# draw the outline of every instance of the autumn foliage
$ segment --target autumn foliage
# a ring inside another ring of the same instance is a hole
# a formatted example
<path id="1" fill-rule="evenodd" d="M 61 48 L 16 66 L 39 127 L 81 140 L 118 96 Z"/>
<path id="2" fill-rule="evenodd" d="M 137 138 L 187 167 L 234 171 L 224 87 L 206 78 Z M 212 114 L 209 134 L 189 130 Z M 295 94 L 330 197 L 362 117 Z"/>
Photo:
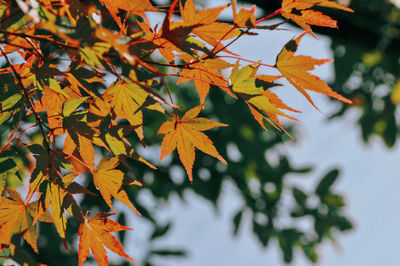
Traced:
<path id="1" fill-rule="evenodd" d="M 281 9 L 268 16 L 256 19 L 254 9 L 238 9 L 234 0 L 230 4 L 199 10 L 193 0 L 181 1 L 176 0 L 168 6 L 153 6 L 149 0 L 110 1 L 106 0 L 83 2 L 76 0 L 37 0 L 37 7 L 30 1 L 0 1 L 0 49 L 3 65 L 0 71 L 2 86 L 0 97 L 0 130 L 8 134 L 7 142 L 1 143 L 0 166 L 0 249 L 14 250 L 13 236 L 20 235 L 37 253 L 38 222 L 53 223 L 66 248 L 67 217 L 71 216 L 79 222 L 79 264 L 82 265 L 91 252 L 99 265 L 109 265 L 105 247 L 134 263 L 112 232 L 131 229 L 109 219 L 110 213 L 93 213 L 80 207 L 74 194 L 87 193 L 101 197 L 113 212 L 113 197 L 140 215 L 124 190 L 126 186 L 143 186 L 133 178 L 135 172 L 127 173 L 118 168 L 121 163 L 128 168 L 132 159 L 156 170 L 155 166 L 141 157 L 134 148 L 139 142 L 145 147 L 143 112 L 156 112 L 166 120 L 158 129 L 158 134 L 163 135 L 160 160 L 176 150 L 191 182 L 196 149 L 226 163 L 204 131 L 229 125 L 200 116 L 210 89 L 221 89 L 230 97 L 245 101 L 256 121 L 266 130 L 270 125 L 287 133 L 281 123 L 282 116 L 294 120 L 293 113 L 300 112 L 285 104 L 278 96 L 279 89 L 277 81 L 284 78 L 316 107 L 307 91 L 319 92 L 347 103 L 352 102 L 333 91 L 324 81 L 309 73 L 314 67 L 333 61 L 295 54 L 302 38 L 308 33 L 315 37 L 310 25 L 336 27 L 336 21 L 313 8 L 317 6 L 340 9 L 351 12 L 350 8 L 328 0 L 283 0 Z M 282 49 L 273 65 L 248 60 L 230 50 L 230 45 L 243 36 L 256 34 L 257 29 L 272 31 L 280 28 L 286 20 L 278 24 L 268 25 L 268 19 L 279 14 L 301 26 L 306 32 L 288 41 Z M 169 84 L 193 82 L 199 97 L 199 104 L 185 111 L 173 101 L 180 97 L 179 86 L 172 92 Z M 221 11 L 232 8 L 232 24 L 219 21 Z M 165 14 L 163 21 L 151 24 L 148 17 L 153 12 Z M 130 134 L 136 134 L 138 143 L 130 143 L 126 137 Z M 99 191 L 91 191 L 82 184 L 93 183 Z M 27 135 L 32 142 L 26 144 Z M 14 159 L 22 155 L 25 160 Z"/>

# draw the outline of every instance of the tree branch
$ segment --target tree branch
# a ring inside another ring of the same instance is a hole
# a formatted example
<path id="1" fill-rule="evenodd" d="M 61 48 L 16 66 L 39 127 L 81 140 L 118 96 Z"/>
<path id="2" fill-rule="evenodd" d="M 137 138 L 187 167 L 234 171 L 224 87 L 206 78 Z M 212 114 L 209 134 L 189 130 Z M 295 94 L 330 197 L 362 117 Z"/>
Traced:
<path id="1" fill-rule="evenodd" d="M 2 46 L 0 44 L 0 49 L 2 54 L 5 58 L 7 62 L 10 66 L 20 86 L 23 93 L 29 104 L 36 119 L 36 122 L 39 127 L 43 137 L 44 141 L 45 147 L 49 154 L 50 154 L 51 150 L 49 143 L 49 142 L 45 133 L 41 119 L 34 107 L 34 104 L 23 84 L 21 76 L 19 75 L 11 61 L 5 52 Z"/>

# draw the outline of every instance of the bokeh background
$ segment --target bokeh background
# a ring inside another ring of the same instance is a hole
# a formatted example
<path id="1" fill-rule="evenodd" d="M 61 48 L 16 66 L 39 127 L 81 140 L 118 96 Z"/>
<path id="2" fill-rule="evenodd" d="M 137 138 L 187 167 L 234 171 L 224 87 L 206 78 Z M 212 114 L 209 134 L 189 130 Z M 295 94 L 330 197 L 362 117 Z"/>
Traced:
<path id="1" fill-rule="evenodd" d="M 217 88 L 212 88 L 203 115 L 225 123 L 231 126 L 210 131 L 209 135 L 222 155 L 229 163 L 228 168 L 207 155 L 196 153 L 193 184 L 189 183 L 175 153 L 158 163 L 161 136 L 157 136 L 155 130 L 161 123 L 161 117 L 153 117 L 150 112 L 146 121 L 151 121 L 144 130 L 149 147 L 138 152 L 160 168 L 157 172 L 135 165 L 139 180 L 146 185 L 142 189 L 130 188 L 130 197 L 144 217 L 133 216 L 128 209 L 116 218 L 136 230 L 119 234 L 128 253 L 142 266 L 187 265 L 193 266 L 208 265 L 283 265 L 287 263 L 298 265 L 398 265 L 400 260 L 398 243 L 400 218 L 399 167 L 400 150 L 398 143 L 400 116 L 397 106 L 400 101 L 400 4 L 398 0 L 345 0 L 339 2 L 347 4 L 356 11 L 352 14 L 333 10 L 322 10 L 327 14 L 338 20 L 339 30 L 313 27 L 320 40 L 306 36 L 301 43 L 298 53 L 320 58 L 334 58 L 335 62 L 317 69 L 314 73 L 330 83 L 333 89 L 354 101 L 355 105 L 347 105 L 320 95 L 312 95 L 321 112 L 312 107 L 295 89 L 285 82 L 276 91 L 291 107 L 304 111 L 296 117 L 302 121 L 294 124 L 288 121 L 284 125 L 294 136 L 294 140 L 272 128 L 269 132 L 264 132 L 253 119 L 244 102 L 234 101 Z M 276 56 L 284 44 L 303 31 L 289 23 L 284 23 L 279 31 L 259 31 L 257 36 L 243 37 L 231 48 L 245 58 L 274 65 Z M 76 249 L 66 253 L 53 227 L 43 223 L 39 240 L 40 255 L 33 254 L 27 246 L 25 251 L 48 265 L 77 265 Z M 178 87 L 170 80 L 172 89 L 181 96 L 179 105 L 188 108 L 197 104 L 198 100 L 190 83 Z M 245 7 L 256 3 L 259 17 L 271 13 L 280 7 L 281 1 L 277 0 L 241 1 Z M 81 202 L 83 209 L 95 204 L 100 211 L 109 211 L 108 206 L 99 202 L 95 197 L 87 196 Z M 225 4 L 228 0 L 196 1 L 200 6 L 207 7 Z M 114 265 L 130 265 L 115 256 L 110 256 Z M 70 233 L 77 231 L 78 224 L 70 222 Z M 77 247 L 77 241 L 67 237 L 72 247 Z M 163 17 L 155 15 L 150 19 L 161 22 Z M 268 69 L 262 69 L 263 74 L 276 74 Z M 275 19 L 263 23 L 272 25 L 280 20 Z M 166 1 L 154 1 L 154 4 L 166 5 Z M 123 204 L 115 206 L 124 211 Z"/>

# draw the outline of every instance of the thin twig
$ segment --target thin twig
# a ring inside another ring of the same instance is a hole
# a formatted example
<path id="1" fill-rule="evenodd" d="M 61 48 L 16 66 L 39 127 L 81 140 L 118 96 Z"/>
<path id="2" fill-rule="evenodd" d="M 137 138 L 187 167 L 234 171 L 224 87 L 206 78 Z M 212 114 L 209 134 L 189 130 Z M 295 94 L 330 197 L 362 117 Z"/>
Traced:
<path id="1" fill-rule="evenodd" d="M 10 66 L 14 74 L 17 79 L 22 91 L 28 102 L 36 119 L 36 122 L 39 127 L 43 137 L 44 141 L 45 147 L 49 154 L 50 154 L 51 150 L 49 143 L 47 139 L 46 133 L 45 133 L 41 119 L 39 115 L 36 111 L 34 107 L 34 104 L 23 84 L 21 76 L 19 75 L 14 66 L 5 52 L 2 46 L 0 44 L 0 49 L 7 62 Z"/>

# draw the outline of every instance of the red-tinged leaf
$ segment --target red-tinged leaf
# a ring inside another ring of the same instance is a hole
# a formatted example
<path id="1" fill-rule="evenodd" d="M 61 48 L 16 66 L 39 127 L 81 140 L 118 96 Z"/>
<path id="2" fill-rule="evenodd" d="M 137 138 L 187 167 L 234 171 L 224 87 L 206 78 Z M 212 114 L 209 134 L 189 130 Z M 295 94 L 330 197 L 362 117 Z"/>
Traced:
<path id="1" fill-rule="evenodd" d="M 200 42 L 194 40 L 192 35 L 190 35 L 191 31 L 198 25 L 185 26 L 184 23 L 171 23 L 172 16 L 175 8 L 178 3 L 178 0 L 174 0 L 170 6 L 168 12 L 163 21 L 162 27 L 160 30 L 160 38 L 164 39 L 168 43 L 170 43 L 165 46 L 172 47 L 172 51 L 175 50 L 182 52 L 185 52 L 195 57 L 197 56 L 194 52 L 195 49 L 200 49 L 204 48 L 204 44 Z M 174 56 L 172 55 L 167 56 L 163 54 L 164 58 L 174 58 Z M 169 62 L 171 61 L 167 59 Z"/>
<path id="2" fill-rule="evenodd" d="M 108 160 L 105 159 L 100 162 L 97 168 L 93 174 L 93 180 L 95 185 L 99 190 L 101 194 L 105 201 L 113 211 L 115 211 L 112 205 L 111 196 L 117 199 L 130 208 L 136 213 L 140 216 L 140 214 L 132 204 L 129 199 L 127 194 L 122 188 L 125 180 L 129 180 L 127 183 L 129 185 L 136 185 L 141 186 L 141 183 L 135 180 L 130 180 L 125 175 L 121 170 L 116 169 L 119 163 L 119 160 L 116 156 Z"/>
<path id="3" fill-rule="evenodd" d="M 79 265 L 82 266 L 90 254 L 90 249 L 92 252 L 98 265 L 103 266 L 107 266 L 109 265 L 105 247 L 117 254 L 127 259 L 136 265 L 136 263 L 124 250 L 121 244 L 116 237 L 111 234 L 113 232 L 117 232 L 125 230 L 131 230 L 131 229 L 107 218 L 108 216 L 113 215 L 106 213 L 97 214 L 89 220 L 85 216 L 84 221 L 80 226 L 78 233 L 80 238 L 79 243 Z"/>
<path id="4" fill-rule="evenodd" d="M 162 38 L 162 30 L 160 30 L 156 33 L 153 32 L 150 27 L 149 24 L 138 21 L 138 24 L 144 33 L 145 35 L 143 38 L 154 45 L 165 59 L 169 62 L 173 62 L 175 58 L 173 51 L 178 49 L 177 47 L 166 39 Z"/>
<path id="5" fill-rule="evenodd" d="M 197 35 L 197 36 L 213 46 L 213 49 L 224 50 L 224 47 L 221 41 L 230 39 L 240 34 L 240 30 L 229 24 L 216 21 L 221 11 L 227 7 L 227 5 L 215 8 L 211 8 L 196 12 L 193 0 L 186 1 L 185 6 L 180 5 L 180 9 L 183 20 L 182 22 L 171 22 L 173 11 L 178 1 L 174 1 L 170 6 L 168 14 L 163 21 L 161 37 L 171 43 L 173 50 L 186 53 L 197 59 L 199 59 L 196 51 L 210 52 L 204 43 L 194 37 L 193 34 Z M 166 56 L 162 53 L 164 57 Z"/>
<path id="6" fill-rule="evenodd" d="M 135 66 L 139 63 L 151 71 L 157 73 L 157 68 L 141 60 L 135 53 L 131 53 L 128 46 L 123 44 L 123 41 L 121 41 L 121 37 L 125 36 L 120 33 L 114 33 L 111 31 L 103 27 L 99 27 L 96 31 L 95 33 L 96 37 L 103 41 L 104 42 L 109 44 L 117 51 L 121 58 L 125 60 L 130 64 L 134 66 Z"/>
<path id="7" fill-rule="evenodd" d="M 226 164 L 226 162 L 218 152 L 209 138 L 205 134 L 201 132 L 215 127 L 223 126 L 227 126 L 226 124 L 220 123 L 203 118 L 199 118 L 197 117 L 203 106 L 201 105 L 193 108 L 186 112 L 182 119 L 178 120 L 175 118 L 171 121 L 165 121 L 157 133 L 165 135 L 161 145 L 161 152 L 160 161 L 162 159 L 176 149 L 178 150 L 179 157 L 188 175 L 190 182 L 193 182 L 192 170 L 195 159 L 195 148 L 196 148 L 218 159 L 222 162 Z"/>
<path id="8" fill-rule="evenodd" d="M 320 12 L 309 10 L 314 6 L 319 6 L 340 9 L 349 12 L 353 12 L 353 10 L 345 6 L 330 0 L 284 0 L 282 3 L 281 13 L 283 17 L 287 18 L 292 20 L 305 30 L 311 34 L 316 37 L 309 25 L 313 25 L 325 27 L 337 28 L 336 21 Z"/>
<path id="9" fill-rule="evenodd" d="M 308 90 L 324 94 L 349 104 L 353 103 L 350 100 L 333 91 L 326 83 L 308 72 L 314 69 L 315 65 L 321 65 L 333 61 L 330 59 L 317 59 L 307 56 L 296 56 L 294 55 L 301 39 L 305 34 L 305 33 L 288 42 L 277 57 L 276 67 L 289 82 L 299 91 L 303 94 L 314 107 L 318 109 L 307 92 L 305 91 Z"/>

